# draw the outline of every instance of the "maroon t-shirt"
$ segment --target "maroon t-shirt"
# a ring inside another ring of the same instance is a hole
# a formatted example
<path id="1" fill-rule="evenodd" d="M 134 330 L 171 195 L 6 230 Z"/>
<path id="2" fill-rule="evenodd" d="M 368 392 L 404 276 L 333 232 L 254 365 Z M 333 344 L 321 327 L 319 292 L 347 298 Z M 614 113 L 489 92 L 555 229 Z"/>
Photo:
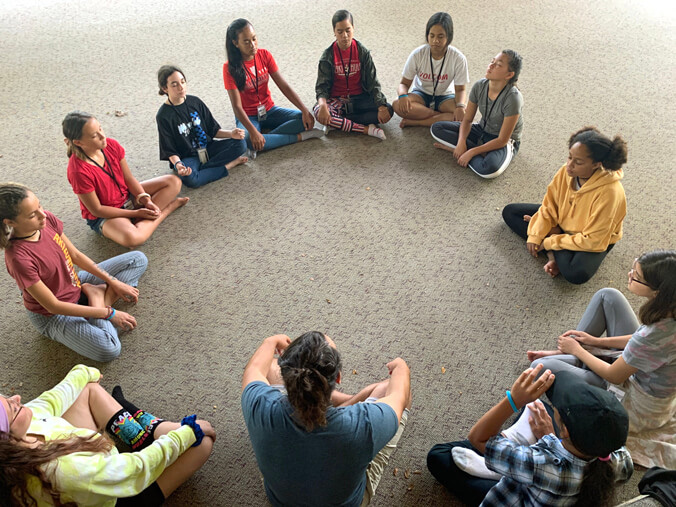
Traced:
<path id="1" fill-rule="evenodd" d="M 52 315 L 33 298 L 26 289 L 41 281 L 50 289 L 59 301 L 71 303 L 77 303 L 81 293 L 81 284 L 73 265 L 69 252 L 61 237 L 63 230 L 63 223 L 50 212 L 45 210 L 47 217 L 45 226 L 40 232 L 38 241 L 12 240 L 5 250 L 5 261 L 8 273 L 12 276 L 23 293 L 24 304 L 27 309 L 33 312 L 48 316 Z"/>
<path id="2" fill-rule="evenodd" d="M 361 67 L 356 40 L 353 39 L 350 47 L 346 50 L 341 50 L 336 42 L 333 45 L 334 67 L 334 76 L 331 97 L 340 97 L 360 95 L 363 91 L 361 84 Z M 346 82 L 346 68 L 348 69 Z"/>
<path id="3" fill-rule="evenodd" d="M 117 141 L 111 138 L 106 138 L 107 144 L 103 151 L 106 158 L 104 169 L 114 177 L 115 181 L 99 167 L 90 161 L 83 161 L 73 154 L 70 158 L 67 170 L 67 176 L 75 194 L 86 194 L 94 191 L 102 205 L 118 208 L 123 208 L 129 196 L 129 192 L 120 163 L 125 157 L 125 150 Z M 83 218 L 92 220 L 97 218 L 80 202 L 81 211 Z"/>

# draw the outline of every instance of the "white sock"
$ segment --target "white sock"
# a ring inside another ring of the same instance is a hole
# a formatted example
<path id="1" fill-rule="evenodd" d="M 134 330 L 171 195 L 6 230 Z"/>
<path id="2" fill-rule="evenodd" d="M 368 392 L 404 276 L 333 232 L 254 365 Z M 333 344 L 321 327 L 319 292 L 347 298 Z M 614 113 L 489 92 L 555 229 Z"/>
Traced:
<path id="1" fill-rule="evenodd" d="M 376 127 L 376 125 L 372 124 L 371 123 L 368 127 L 368 131 L 367 132 L 369 136 L 375 137 L 381 140 L 386 140 L 386 137 L 384 131 L 380 128 Z"/>
<path id="2" fill-rule="evenodd" d="M 465 472 L 476 477 L 488 479 L 500 480 L 503 476 L 488 469 L 486 466 L 484 458 L 471 449 L 460 447 L 454 447 L 452 450 L 452 454 L 453 460 L 458 467 Z"/>
<path id="3" fill-rule="evenodd" d="M 522 415 L 511 427 L 506 429 L 502 433 L 506 438 L 521 445 L 528 446 L 534 444 L 537 440 L 532 431 L 529 421 L 529 417 L 532 415 L 529 407 L 527 404 Z"/>
<path id="4" fill-rule="evenodd" d="M 304 141 L 308 139 L 315 138 L 320 138 L 326 135 L 326 126 L 321 128 L 316 128 L 306 131 L 300 132 L 301 141 Z"/>

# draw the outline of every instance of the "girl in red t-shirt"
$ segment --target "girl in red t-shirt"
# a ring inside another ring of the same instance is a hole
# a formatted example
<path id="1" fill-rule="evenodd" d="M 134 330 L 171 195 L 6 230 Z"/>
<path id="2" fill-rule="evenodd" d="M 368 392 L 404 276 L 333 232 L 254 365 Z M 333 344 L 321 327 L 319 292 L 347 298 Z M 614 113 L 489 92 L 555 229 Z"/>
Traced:
<path id="1" fill-rule="evenodd" d="M 137 302 L 139 295 L 137 283 L 147 266 L 147 258 L 141 251 L 128 252 L 97 264 L 75 247 L 63 232 L 63 223 L 51 213 L 43 209 L 37 197 L 26 186 L 10 183 L 0 184 L 0 250 L 4 249 L 7 270 L 22 291 L 24 305 L 28 311 L 29 320 L 40 333 L 88 358 L 103 362 L 112 360 L 120 354 L 121 346 L 117 330 L 128 331 L 136 328 L 136 321 L 131 314 L 111 308 L 116 301 Z M 76 273 L 75 267 L 83 270 Z"/>
<path id="2" fill-rule="evenodd" d="M 164 175 L 139 183 L 131 173 L 125 158 L 125 150 L 116 140 L 106 137 L 100 124 L 94 116 L 80 111 L 73 111 L 66 116 L 62 123 L 69 160 L 68 169 L 68 180 L 79 199 L 82 215 L 93 230 L 123 246 L 132 248 L 142 245 L 169 214 L 187 203 L 188 198 L 177 198 L 182 182 L 176 175 Z"/>
<path id="3" fill-rule="evenodd" d="M 360 43 L 353 38 L 354 31 L 352 14 L 346 10 L 339 10 L 333 16 L 332 23 L 336 41 L 324 51 L 320 59 L 316 87 L 317 104 L 314 109 L 315 116 L 320 123 L 347 132 L 358 132 L 385 140 L 385 135 L 382 129 L 378 128 L 377 124 L 388 122 L 394 112 L 383 93 L 376 75 L 376 69 L 369 51 Z"/>
<path id="4" fill-rule="evenodd" d="M 246 140 L 250 148 L 257 151 L 268 150 L 301 141 L 325 135 L 325 129 L 314 129 L 314 118 L 300 98 L 283 77 L 272 55 L 266 49 L 259 49 L 256 34 L 250 22 L 241 18 L 234 21 L 228 26 L 225 43 L 228 60 L 223 66 L 224 86 L 228 93 L 237 121 L 237 126 L 247 130 Z M 269 78 L 273 79 L 281 91 L 299 110 L 288 109 L 275 106 L 268 87 Z M 263 134 L 262 129 L 270 130 Z M 255 158 L 255 152 L 250 154 Z"/>

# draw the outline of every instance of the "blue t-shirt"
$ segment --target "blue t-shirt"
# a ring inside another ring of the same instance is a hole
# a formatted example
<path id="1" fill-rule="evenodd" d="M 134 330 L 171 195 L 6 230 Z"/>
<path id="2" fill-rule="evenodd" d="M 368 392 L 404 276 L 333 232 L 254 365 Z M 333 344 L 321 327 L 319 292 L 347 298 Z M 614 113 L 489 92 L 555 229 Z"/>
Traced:
<path id="1" fill-rule="evenodd" d="M 315 506 L 320 505 L 357 506 L 361 504 L 365 490 L 367 465 L 396 433 L 399 423 L 396 413 L 389 405 L 382 403 L 360 403 L 347 407 L 336 408 L 332 407 L 326 412 L 327 426 L 308 432 L 291 417 L 293 410 L 285 394 L 261 381 L 253 381 L 245 387 L 241 399 L 243 414 L 258 464 L 264 478 L 267 496 L 273 505 Z"/>

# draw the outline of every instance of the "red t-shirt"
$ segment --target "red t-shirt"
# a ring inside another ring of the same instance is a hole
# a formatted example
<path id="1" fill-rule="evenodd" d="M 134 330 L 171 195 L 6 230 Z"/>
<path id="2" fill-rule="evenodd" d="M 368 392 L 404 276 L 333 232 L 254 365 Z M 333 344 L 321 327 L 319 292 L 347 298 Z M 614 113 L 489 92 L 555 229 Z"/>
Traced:
<path id="1" fill-rule="evenodd" d="M 48 316 L 52 315 L 45 309 L 30 295 L 26 289 L 41 281 L 48 287 L 59 301 L 71 303 L 77 303 L 81 293 L 81 284 L 73 265 L 69 252 L 61 237 L 63 230 L 63 223 L 49 211 L 44 211 L 47 216 L 45 226 L 40 232 L 40 238 L 36 241 L 18 240 L 10 240 L 10 244 L 5 250 L 5 261 L 8 273 L 12 276 L 23 293 L 24 304 L 27 309 L 33 312 Z"/>
<path id="2" fill-rule="evenodd" d="M 268 85 L 270 73 L 278 72 L 278 67 L 270 52 L 264 49 L 259 49 L 252 60 L 243 62 L 246 79 L 243 90 L 240 90 L 241 102 L 245 113 L 249 116 L 257 116 L 257 109 L 259 104 L 263 104 L 267 110 L 271 109 L 274 105 Z M 228 61 L 223 66 L 223 75 L 224 85 L 226 90 L 236 90 L 237 86 L 228 69 Z M 256 80 L 256 72 L 258 73 L 258 79 Z M 258 92 L 256 87 L 257 80 Z"/>
<path id="3" fill-rule="evenodd" d="M 125 150 L 117 141 L 111 138 L 106 138 L 107 144 L 103 151 L 107 161 L 104 165 L 105 170 L 113 175 L 117 185 L 110 176 L 92 162 L 80 160 L 75 154 L 70 157 L 67 170 L 67 177 L 75 194 L 86 194 L 94 191 L 102 205 L 118 208 L 122 208 L 129 197 L 129 191 L 119 162 L 125 158 Z M 80 203 L 82 217 L 91 220 L 98 218 L 91 213 L 81 201 Z"/>
<path id="4" fill-rule="evenodd" d="M 361 82 L 361 66 L 359 58 L 356 40 L 353 39 L 350 48 L 344 51 L 339 48 L 338 44 L 334 42 L 333 46 L 334 64 L 334 78 L 331 93 L 331 97 L 336 97 L 355 96 L 363 93 Z M 346 83 L 345 68 L 349 68 Z"/>

